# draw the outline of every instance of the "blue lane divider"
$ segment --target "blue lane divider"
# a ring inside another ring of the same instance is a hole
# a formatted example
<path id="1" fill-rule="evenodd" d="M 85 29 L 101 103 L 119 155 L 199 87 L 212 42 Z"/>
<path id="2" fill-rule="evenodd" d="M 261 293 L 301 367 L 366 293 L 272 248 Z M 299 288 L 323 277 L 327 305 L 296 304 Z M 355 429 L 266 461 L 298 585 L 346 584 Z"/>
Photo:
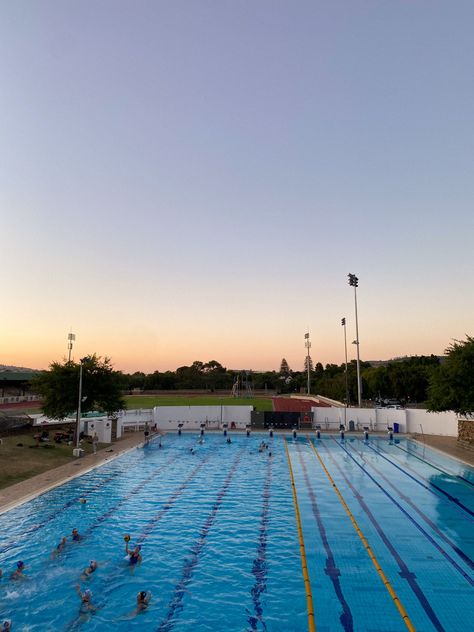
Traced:
<path id="1" fill-rule="evenodd" d="M 374 483 L 399 509 L 409 520 L 428 540 L 448 561 L 468 582 L 472 586 L 474 586 L 474 579 L 463 569 L 459 565 L 434 539 L 398 502 L 379 482 L 352 456 L 345 446 L 338 443 L 335 438 L 331 436 L 331 439 L 344 450 L 344 451 L 351 459 Z"/>
<path id="2" fill-rule="evenodd" d="M 392 460 L 388 458 L 380 448 L 376 448 L 368 442 L 367 446 L 397 469 L 421 486 L 433 493 L 435 493 L 425 484 L 412 475 L 405 469 Z M 431 481 L 426 481 L 428 485 L 434 488 L 444 495 L 462 511 L 464 511 L 474 518 L 474 512 L 467 507 L 456 498 Z M 426 479 L 417 473 L 417 475 L 424 480 Z M 440 497 L 436 494 L 435 494 L 438 498 Z"/>
<path id="3" fill-rule="evenodd" d="M 299 459 L 303 472 L 307 490 L 311 503 L 312 510 L 326 554 L 325 573 L 331 580 L 335 593 L 342 609 L 339 619 L 343 628 L 347 632 L 351 632 L 354 630 L 352 613 L 343 593 L 340 580 L 341 570 L 336 566 L 335 558 L 329 543 L 324 523 L 321 516 L 315 493 L 308 474 L 307 468 L 301 453 L 301 446 L 297 443 L 297 451 Z"/>
<path id="4" fill-rule="evenodd" d="M 175 623 L 174 617 L 183 607 L 183 602 L 187 586 L 191 580 L 193 572 L 198 563 L 201 554 L 204 548 L 208 534 L 214 523 L 217 513 L 221 506 L 240 461 L 245 447 L 237 455 L 233 463 L 222 487 L 218 494 L 211 511 L 209 515 L 201 528 L 198 538 L 195 542 L 191 549 L 191 555 L 185 562 L 183 567 L 181 579 L 175 587 L 174 593 L 168 605 L 168 611 L 166 616 L 157 629 L 159 632 L 169 632 L 174 627 Z"/>
<path id="5" fill-rule="evenodd" d="M 408 449 L 409 443 L 407 443 L 407 448 L 403 448 L 402 446 L 395 442 L 395 447 L 400 450 L 414 457 L 420 461 L 426 464 L 447 476 L 454 477 L 462 481 L 470 486 L 474 486 L 474 482 L 465 477 L 461 475 L 449 472 L 441 468 L 430 461 L 429 461 L 424 458 L 422 458 L 415 452 Z"/>
<path id="6" fill-rule="evenodd" d="M 474 561 L 449 538 L 445 535 L 433 521 L 407 496 L 378 468 L 372 463 L 367 461 L 360 453 L 356 452 L 356 448 L 352 446 L 348 446 L 364 461 L 366 467 L 371 467 L 391 488 L 395 490 L 400 497 L 417 513 L 432 529 L 442 539 L 451 547 L 472 570 L 474 570 Z"/>
<path id="7" fill-rule="evenodd" d="M 442 625 L 421 588 L 418 584 L 415 573 L 411 571 L 406 563 L 393 545 L 390 540 L 361 495 L 353 485 L 333 456 L 325 443 L 322 444 L 332 462 L 336 467 L 376 530 L 385 545 L 396 562 L 400 570 L 399 575 L 406 580 L 408 584 L 420 603 L 423 609 L 436 629 L 440 631 L 444 630 Z M 359 465 L 357 461 L 353 460 Z"/>
<path id="8" fill-rule="evenodd" d="M 262 497 L 263 497 L 262 510 L 257 550 L 257 554 L 254 560 L 252 568 L 252 573 L 256 579 L 253 588 L 252 586 L 251 595 L 253 600 L 255 616 L 249 616 L 248 620 L 252 630 L 258 630 L 257 624 L 260 623 L 264 631 L 268 629 L 263 619 L 263 609 L 261 601 L 261 595 L 265 592 L 266 588 L 267 574 L 268 568 L 266 556 L 267 552 L 267 544 L 269 516 L 272 474 L 272 459 L 268 458 L 267 463 L 267 468 Z"/>

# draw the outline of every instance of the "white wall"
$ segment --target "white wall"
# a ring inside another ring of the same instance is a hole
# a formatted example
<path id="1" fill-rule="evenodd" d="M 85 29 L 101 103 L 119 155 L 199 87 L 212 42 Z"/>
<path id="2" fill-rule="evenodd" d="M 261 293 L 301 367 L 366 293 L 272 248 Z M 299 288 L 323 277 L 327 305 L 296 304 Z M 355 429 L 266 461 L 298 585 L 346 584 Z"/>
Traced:
<path id="1" fill-rule="evenodd" d="M 354 421 L 356 430 L 362 430 L 364 426 L 368 426 L 371 430 L 384 431 L 389 426 L 393 427 L 394 423 L 398 423 L 400 432 L 405 433 L 418 433 L 422 431 L 426 434 L 452 436 L 457 436 L 457 417 L 454 412 L 436 413 L 431 413 L 423 409 L 389 409 L 383 408 L 371 409 L 361 408 L 347 408 L 346 426 L 348 430 L 350 420 Z M 339 424 L 344 424 L 344 408 L 337 407 L 331 408 L 313 407 L 313 425 L 318 424 L 324 429 L 334 430 L 339 428 Z"/>
<path id="2" fill-rule="evenodd" d="M 440 413 L 430 413 L 425 410 L 415 409 L 407 409 L 407 428 L 406 432 L 413 433 L 419 433 L 422 431 L 426 434 L 442 435 L 447 436 L 458 436 L 458 424 L 457 415 L 452 411 Z"/>
<path id="3" fill-rule="evenodd" d="M 230 429 L 233 423 L 237 429 L 245 429 L 246 425 L 250 424 L 250 418 L 253 406 L 160 406 L 153 409 L 153 419 L 158 428 L 162 430 L 174 430 L 178 428 L 178 423 L 183 423 L 183 430 L 199 430 L 201 423 L 205 423 L 207 428 L 212 429 L 222 428 L 222 424 L 227 423 Z"/>

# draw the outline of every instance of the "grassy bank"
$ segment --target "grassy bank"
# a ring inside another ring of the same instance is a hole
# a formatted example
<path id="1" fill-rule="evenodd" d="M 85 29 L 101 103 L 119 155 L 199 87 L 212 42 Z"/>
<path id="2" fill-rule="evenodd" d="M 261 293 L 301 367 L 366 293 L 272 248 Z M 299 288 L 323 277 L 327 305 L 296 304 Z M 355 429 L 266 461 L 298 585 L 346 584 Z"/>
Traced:
<path id="1" fill-rule="evenodd" d="M 53 442 L 41 443 L 37 447 L 37 443 L 31 434 L 22 434 L 3 437 L 0 447 L 0 489 L 16 483 L 66 463 L 76 460 L 72 455 L 73 446 L 69 446 L 65 444 L 57 444 Z M 87 453 L 91 451 L 91 445 L 84 443 L 80 445 Z"/>
<path id="2" fill-rule="evenodd" d="M 228 406 L 235 405 L 242 405 L 253 406 L 258 411 L 272 411 L 272 401 L 268 398 L 244 398 L 222 397 L 210 395 L 185 396 L 181 395 L 165 395 L 161 396 L 147 395 L 132 395 L 125 397 L 128 409 L 152 408 L 155 406 L 217 406 L 224 405 Z"/>

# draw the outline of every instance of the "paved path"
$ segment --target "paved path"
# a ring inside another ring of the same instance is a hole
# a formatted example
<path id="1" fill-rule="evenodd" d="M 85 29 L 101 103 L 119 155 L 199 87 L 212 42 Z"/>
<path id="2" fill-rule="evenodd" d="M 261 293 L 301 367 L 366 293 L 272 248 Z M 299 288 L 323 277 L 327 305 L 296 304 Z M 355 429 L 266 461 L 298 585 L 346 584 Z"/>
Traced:
<path id="1" fill-rule="evenodd" d="M 425 443 L 427 446 L 435 448 L 468 464 L 474 467 L 474 452 L 459 445 L 456 437 L 425 435 L 417 434 L 412 437 L 422 444 Z"/>

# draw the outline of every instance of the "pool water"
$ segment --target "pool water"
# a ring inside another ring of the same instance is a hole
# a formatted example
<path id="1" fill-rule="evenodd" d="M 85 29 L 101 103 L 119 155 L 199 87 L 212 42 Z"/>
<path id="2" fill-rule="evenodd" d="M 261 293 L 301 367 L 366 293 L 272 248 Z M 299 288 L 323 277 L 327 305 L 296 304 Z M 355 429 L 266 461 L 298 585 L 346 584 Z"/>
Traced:
<path id="1" fill-rule="evenodd" d="M 463 631 L 474 629 L 474 470 L 409 440 L 391 443 L 385 438 L 345 439 L 325 435 L 322 440 L 261 435 L 231 434 L 231 444 L 220 434 L 206 434 L 201 445 L 196 434 L 166 435 L 160 448 L 156 440 L 6 513 L 0 519 L 0 618 L 12 618 L 14 630 L 181 630 L 225 632 L 260 630 L 294 632 L 308 630 L 307 596 L 303 579 L 299 537 L 288 459 L 292 467 L 317 630 L 400 631 L 405 629 Z M 141 544 L 142 564 L 131 568 L 125 557 L 124 534 L 130 533 L 132 544 Z M 76 585 L 83 591 L 90 588 L 95 612 L 81 612 Z M 137 592 L 148 589 L 153 594 L 149 607 L 138 615 L 135 610 Z M 26 562 L 25 579 L 13 581 L 8 578 L 19 560 Z M 50 554 L 63 535 L 69 537 L 65 549 L 53 559 Z M 99 567 L 88 579 L 81 578 L 81 570 L 97 559 Z M 72 543 L 71 531 L 76 526 L 83 538 Z M 257 451 L 262 438 L 270 444 L 269 450 Z"/>

